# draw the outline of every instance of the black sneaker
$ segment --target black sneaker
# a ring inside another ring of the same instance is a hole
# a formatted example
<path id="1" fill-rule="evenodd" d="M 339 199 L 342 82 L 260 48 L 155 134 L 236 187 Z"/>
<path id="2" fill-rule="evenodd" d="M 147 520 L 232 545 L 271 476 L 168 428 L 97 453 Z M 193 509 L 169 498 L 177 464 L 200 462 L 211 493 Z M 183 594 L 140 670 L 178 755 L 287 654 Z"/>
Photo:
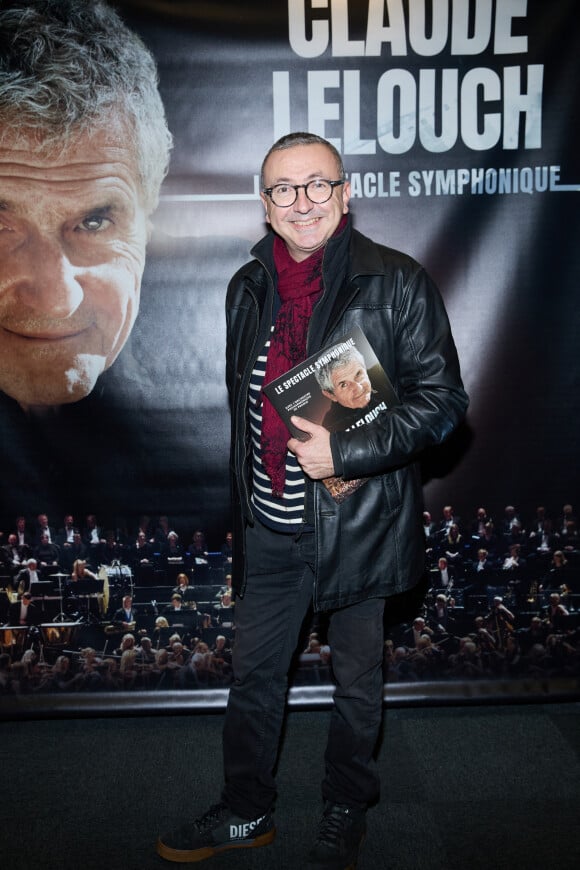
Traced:
<path id="1" fill-rule="evenodd" d="M 361 809 L 327 802 L 322 815 L 316 840 L 308 856 L 308 866 L 322 870 L 355 870 L 360 847 L 366 833 L 365 811 Z"/>
<path id="2" fill-rule="evenodd" d="M 175 862 L 199 862 L 227 850 L 241 848 L 256 848 L 270 844 L 274 839 L 276 833 L 271 813 L 267 813 L 259 818 L 252 820 L 244 819 L 233 814 L 226 803 L 218 803 L 210 808 L 203 816 L 180 828 L 160 837 L 157 842 L 157 853 L 166 859 Z"/>

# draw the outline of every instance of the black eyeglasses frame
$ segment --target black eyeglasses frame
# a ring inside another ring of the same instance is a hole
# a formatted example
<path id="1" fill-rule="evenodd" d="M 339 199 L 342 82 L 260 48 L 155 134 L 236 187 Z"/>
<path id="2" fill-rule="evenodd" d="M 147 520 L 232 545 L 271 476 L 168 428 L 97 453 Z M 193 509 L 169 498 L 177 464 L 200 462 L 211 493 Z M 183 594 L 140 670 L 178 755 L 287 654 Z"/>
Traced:
<path id="1" fill-rule="evenodd" d="M 282 185 L 294 189 L 295 195 L 294 200 L 286 205 L 280 205 L 276 203 L 272 196 L 274 189 L 280 185 L 275 185 L 269 188 L 262 189 L 262 193 L 268 196 L 273 204 L 279 208 L 288 208 L 294 205 L 298 197 L 298 190 L 304 189 L 306 197 L 314 204 L 323 204 L 331 199 L 334 189 L 338 186 L 345 184 L 346 179 L 335 180 L 331 180 L 323 178 L 315 178 L 305 184 L 296 185 L 286 184 Z M 330 185 L 331 190 L 326 200 L 318 201 L 312 200 L 308 193 L 308 188 L 311 184 L 322 181 Z"/>

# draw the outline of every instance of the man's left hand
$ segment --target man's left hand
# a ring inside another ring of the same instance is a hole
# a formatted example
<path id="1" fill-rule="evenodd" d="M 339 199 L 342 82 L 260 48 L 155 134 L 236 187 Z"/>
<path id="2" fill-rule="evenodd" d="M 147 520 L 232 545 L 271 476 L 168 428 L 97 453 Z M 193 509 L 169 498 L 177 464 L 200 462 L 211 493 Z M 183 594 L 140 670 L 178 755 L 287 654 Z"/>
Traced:
<path id="1" fill-rule="evenodd" d="M 324 427 L 294 415 L 291 419 L 292 424 L 302 431 L 306 432 L 310 437 L 305 442 L 292 437 L 288 442 L 287 447 L 296 457 L 302 469 L 311 479 L 320 480 L 334 475 L 334 468 L 330 444 L 330 433 Z"/>

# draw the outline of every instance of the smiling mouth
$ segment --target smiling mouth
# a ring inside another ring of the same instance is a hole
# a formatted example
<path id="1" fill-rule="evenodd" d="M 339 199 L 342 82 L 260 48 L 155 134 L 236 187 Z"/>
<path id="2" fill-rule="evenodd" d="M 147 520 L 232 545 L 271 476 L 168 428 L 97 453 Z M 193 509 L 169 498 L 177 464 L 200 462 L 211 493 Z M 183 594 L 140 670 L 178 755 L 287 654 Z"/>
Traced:
<path id="1" fill-rule="evenodd" d="M 292 221 L 293 225 L 297 228 L 302 229 L 308 229 L 316 225 L 320 221 L 321 217 L 314 217 L 316 218 L 311 218 L 307 220 L 298 220 Z"/>
<path id="2" fill-rule="evenodd" d="M 51 342 L 64 341 L 70 339 L 74 339 L 80 336 L 85 330 L 84 329 L 78 329 L 74 332 L 62 333 L 52 333 L 48 331 L 30 334 L 9 329 L 4 326 L 4 331 L 10 335 L 22 340 L 33 342 Z"/>

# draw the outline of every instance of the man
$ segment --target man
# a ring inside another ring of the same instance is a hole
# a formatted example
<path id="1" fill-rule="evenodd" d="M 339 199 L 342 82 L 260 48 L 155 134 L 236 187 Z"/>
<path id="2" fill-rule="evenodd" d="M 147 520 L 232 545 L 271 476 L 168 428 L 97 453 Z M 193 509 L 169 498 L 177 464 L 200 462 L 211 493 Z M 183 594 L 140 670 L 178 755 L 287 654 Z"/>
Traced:
<path id="1" fill-rule="evenodd" d="M 323 420 L 323 426 L 331 432 L 341 429 L 346 429 L 360 419 L 363 412 L 367 412 L 384 400 L 373 388 L 367 369 L 364 357 L 356 348 L 349 348 L 316 370 L 315 377 L 323 395 L 333 403 Z"/>
<path id="2" fill-rule="evenodd" d="M 1 12 L 2 56 L 0 79 L 0 179 L 2 190 L 0 217 L 0 389 L 27 411 L 76 402 L 91 392 L 100 374 L 110 367 L 123 347 L 137 315 L 149 217 L 156 204 L 160 183 L 167 169 L 169 140 L 152 59 L 138 40 L 103 3 L 88 4 L 74 0 L 11 4 Z M 95 72 L 108 64 L 111 68 L 107 85 Z M 65 64 L 67 80 L 62 82 Z"/>
<path id="3" fill-rule="evenodd" d="M 59 566 L 60 552 L 58 545 L 52 543 L 47 533 L 42 533 L 40 537 L 40 542 L 34 549 L 33 554 L 40 568 L 41 572 L 45 575 L 51 574 L 53 569 Z"/>
<path id="4" fill-rule="evenodd" d="M 31 557 L 27 560 L 26 565 L 16 576 L 13 583 L 19 594 L 20 595 L 30 590 L 32 584 L 40 581 L 41 577 L 37 560 Z"/>
<path id="5" fill-rule="evenodd" d="M 117 609 L 113 616 L 113 623 L 124 630 L 134 629 L 137 618 L 137 614 L 132 605 L 133 601 L 132 596 L 128 594 L 123 596 L 121 608 Z"/>
<path id="6" fill-rule="evenodd" d="M 18 516 L 16 519 L 16 526 L 14 534 L 16 535 L 19 546 L 24 548 L 27 555 L 30 555 L 32 547 L 34 544 L 34 540 L 32 535 L 28 531 L 25 516 Z"/>
<path id="7" fill-rule="evenodd" d="M 74 518 L 70 513 L 64 516 L 63 527 L 58 531 L 57 538 L 57 542 L 63 551 L 64 550 L 71 547 L 74 541 L 74 536 L 79 530 L 75 524 Z"/>
<path id="8" fill-rule="evenodd" d="M 448 635 L 455 621 L 453 616 L 454 600 L 442 593 L 436 595 L 435 601 L 429 612 L 429 617 L 434 628 L 435 636 L 435 640 L 438 641 L 444 636 Z"/>
<path id="9" fill-rule="evenodd" d="M 430 581 L 430 587 L 435 590 L 446 590 L 447 593 L 450 593 L 454 586 L 456 579 L 454 566 L 448 564 L 446 557 L 440 557 L 436 567 L 431 568 L 429 573 Z"/>
<path id="10" fill-rule="evenodd" d="M 424 447 L 442 441 L 462 418 L 467 404 L 448 322 L 439 294 L 421 267 L 408 257 L 374 243 L 354 230 L 348 216 L 350 190 L 338 152 L 326 141 L 310 134 L 290 134 L 273 145 L 262 166 L 262 202 L 273 231 L 252 249 L 256 258 L 237 272 L 228 289 L 227 379 L 232 413 L 233 570 L 236 598 L 236 639 L 233 652 L 234 681 L 231 687 L 224 729 L 225 784 L 221 801 L 198 819 L 158 839 L 158 853 L 172 861 L 197 861 L 229 848 L 264 846 L 276 836 L 272 814 L 276 791 L 273 775 L 285 704 L 288 670 L 309 605 L 330 613 L 328 637 L 336 683 L 322 791 L 325 804 L 316 841 L 308 857 L 308 867 L 341 870 L 355 864 L 365 829 L 365 811 L 379 796 L 373 757 L 382 714 L 383 611 L 385 598 L 415 585 L 425 570 L 420 478 L 413 460 Z M 324 427 L 294 416 L 291 421 L 310 438 L 288 438 L 275 412 L 261 397 L 261 387 L 357 326 L 361 327 L 402 402 L 363 428 L 330 434 Z M 338 504 L 319 480 L 334 475 L 350 478 L 368 477 L 367 483 Z"/>
<path id="11" fill-rule="evenodd" d="M 26 590 L 23 594 L 20 600 L 11 604 L 9 608 L 9 624 L 14 626 L 19 625 L 23 625 L 32 626 L 38 624 L 40 617 L 32 600 L 32 596 L 30 592 Z"/>
<path id="12" fill-rule="evenodd" d="M 449 533 L 451 526 L 455 525 L 459 526 L 459 518 L 454 515 L 454 508 L 450 505 L 444 506 L 442 511 L 443 517 L 439 525 L 439 535 L 440 539 L 444 539 Z"/>
<path id="13" fill-rule="evenodd" d="M 5 563 L 10 570 L 19 568 L 24 561 L 27 553 L 27 548 L 18 544 L 18 539 L 15 533 L 11 533 L 8 537 L 8 542 L 3 548 Z"/>
<path id="14" fill-rule="evenodd" d="M 421 639 L 425 636 L 430 637 L 434 635 L 434 631 L 428 626 L 426 620 L 422 617 L 416 617 L 409 628 L 403 633 L 403 637 L 405 644 L 408 648 L 419 648 L 421 644 Z"/>
<path id="15" fill-rule="evenodd" d="M 42 513 L 37 516 L 35 539 L 34 539 L 36 547 L 46 538 L 51 544 L 54 540 L 55 536 L 54 530 L 49 523 L 49 519 L 47 515 Z"/>
<path id="16" fill-rule="evenodd" d="M 173 593 L 170 600 L 170 604 L 165 607 L 163 612 L 167 619 L 170 626 L 180 626 L 185 625 L 189 626 L 190 622 L 190 612 L 187 607 L 183 604 L 182 596 L 177 593 Z"/>
<path id="17" fill-rule="evenodd" d="M 105 543 L 105 537 L 104 530 L 98 525 L 96 516 L 93 513 L 86 516 L 86 523 L 82 533 L 83 541 L 87 549 L 90 565 L 95 570 L 99 562 L 102 549 Z"/>

